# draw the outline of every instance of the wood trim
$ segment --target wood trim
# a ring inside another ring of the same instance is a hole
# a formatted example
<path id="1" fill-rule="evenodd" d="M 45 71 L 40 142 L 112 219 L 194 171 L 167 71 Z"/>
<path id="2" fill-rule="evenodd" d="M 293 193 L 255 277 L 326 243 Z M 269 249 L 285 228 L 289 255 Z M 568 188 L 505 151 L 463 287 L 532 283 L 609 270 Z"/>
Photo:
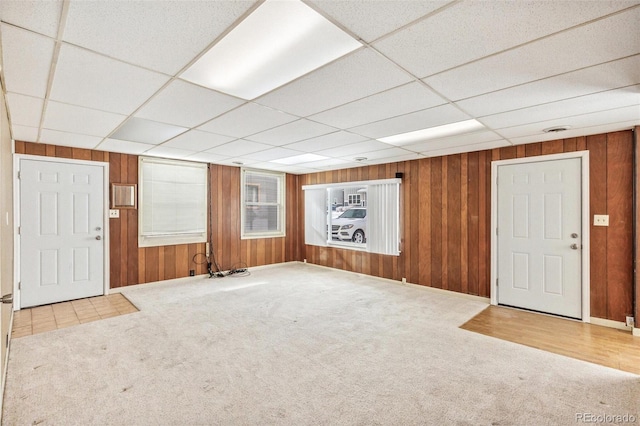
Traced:
<path id="1" fill-rule="evenodd" d="M 640 238 L 639 234 L 640 228 L 640 168 L 640 126 L 635 126 L 633 133 L 634 159 L 633 176 L 634 181 L 633 188 L 633 214 L 634 258 L 634 268 L 633 287 L 634 295 L 633 312 L 635 323 L 635 328 L 640 329 Z"/>

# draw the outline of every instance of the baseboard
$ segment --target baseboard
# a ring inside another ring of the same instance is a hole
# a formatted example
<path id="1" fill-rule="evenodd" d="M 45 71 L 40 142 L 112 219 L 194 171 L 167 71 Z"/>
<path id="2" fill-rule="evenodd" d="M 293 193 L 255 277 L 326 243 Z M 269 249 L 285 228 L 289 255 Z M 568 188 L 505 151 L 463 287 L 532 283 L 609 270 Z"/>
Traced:
<path id="1" fill-rule="evenodd" d="M 489 298 L 487 297 L 480 296 L 457 292 L 449 290 L 436 288 L 412 283 L 399 281 L 351 271 L 334 268 L 322 265 L 319 265 L 306 262 L 296 262 L 305 266 L 308 265 L 314 267 L 328 269 L 334 271 L 340 271 L 353 274 L 360 276 L 385 282 L 391 284 L 404 286 L 408 286 L 429 291 L 432 291 L 440 294 L 444 294 L 481 302 L 489 304 Z"/>
<path id="2" fill-rule="evenodd" d="M 627 331 L 631 331 L 633 327 L 629 327 L 623 322 L 615 321 L 601 318 L 591 317 L 590 322 L 591 324 L 603 326 L 616 329 Z"/>
<path id="3" fill-rule="evenodd" d="M 632 335 L 635 336 L 640 337 L 640 328 L 634 327 L 632 330 Z"/>

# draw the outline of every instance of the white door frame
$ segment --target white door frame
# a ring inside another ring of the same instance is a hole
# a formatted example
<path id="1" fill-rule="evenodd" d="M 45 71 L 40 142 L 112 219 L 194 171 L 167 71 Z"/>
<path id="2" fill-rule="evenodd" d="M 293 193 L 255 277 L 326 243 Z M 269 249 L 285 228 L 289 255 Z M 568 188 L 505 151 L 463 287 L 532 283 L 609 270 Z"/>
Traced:
<path id="1" fill-rule="evenodd" d="M 496 232 L 497 228 L 498 198 L 497 171 L 499 166 L 576 158 L 581 158 L 581 222 L 582 248 L 581 252 L 582 276 L 582 322 L 590 322 L 590 212 L 589 189 L 589 151 L 577 151 L 568 153 L 544 155 L 506 160 L 492 161 L 491 170 L 491 265 L 490 300 L 491 305 L 497 305 L 497 282 L 498 270 L 497 259 L 498 248 Z"/>
<path id="2" fill-rule="evenodd" d="M 109 214 L 109 163 L 97 161 L 79 160 L 63 158 L 21 154 L 14 154 L 14 225 L 15 229 L 14 238 L 14 257 L 15 261 L 14 288 L 14 310 L 20 310 L 20 293 L 19 284 L 21 280 L 20 260 L 20 237 L 18 230 L 21 224 L 20 195 L 20 183 L 18 177 L 20 169 L 21 160 L 26 160 L 83 165 L 96 166 L 102 167 L 103 171 L 104 193 L 104 235 L 103 239 L 104 243 L 104 253 L 103 294 L 108 295 L 110 279 L 110 269 Z"/>

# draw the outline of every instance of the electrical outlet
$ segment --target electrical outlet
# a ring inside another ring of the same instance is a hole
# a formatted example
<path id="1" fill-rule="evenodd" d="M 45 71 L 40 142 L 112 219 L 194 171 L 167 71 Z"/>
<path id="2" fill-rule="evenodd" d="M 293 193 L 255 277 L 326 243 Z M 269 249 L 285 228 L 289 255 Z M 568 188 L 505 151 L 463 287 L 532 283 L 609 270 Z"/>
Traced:
<path id="1" fill-rule="evenodd" d="M 634 327 L 634 317 L 632 316 L 626 316 L 626 326 L 630 327 Z"/>
<path id="2" fill-rule="evenodd" d="M 110 209 L 109 212 L 109 218 L 119 218 L 119 210 L 117 209 Z"/>
<path id="3" fill-rule="evenodd" d="M 406 278 L 403 277 L 401 281 L 403 285 L 404 284 L 407 284 L 407 282 Z"/>
<path id="4" fill-rule="evenodd" d="M 593 225 L 596 226 L 609 226 L 609 215 L 594 215 L 594 221 Z"/>

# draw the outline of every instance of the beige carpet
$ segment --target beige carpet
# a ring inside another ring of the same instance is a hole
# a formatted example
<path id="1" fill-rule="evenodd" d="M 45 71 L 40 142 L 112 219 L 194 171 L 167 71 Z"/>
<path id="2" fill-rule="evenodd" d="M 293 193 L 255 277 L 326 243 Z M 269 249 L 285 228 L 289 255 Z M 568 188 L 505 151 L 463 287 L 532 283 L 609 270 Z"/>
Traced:
<path id="1" fill-rule="evenodd" d="M 487 306 L 484 302 L 299 263 L 252 270 L 252 276 L 220 279 L 195 279 L 149 285 L 123 291 L 141 312 L 18 339 L 12 342 L 4 405 L 3 424 L 155 425 L 372 424 L 551 425 L 576 424 L 576 415 L 626 415 L 640 416 L 640 376 L 634 375 L 462 330 L 457 328 Z"/>

